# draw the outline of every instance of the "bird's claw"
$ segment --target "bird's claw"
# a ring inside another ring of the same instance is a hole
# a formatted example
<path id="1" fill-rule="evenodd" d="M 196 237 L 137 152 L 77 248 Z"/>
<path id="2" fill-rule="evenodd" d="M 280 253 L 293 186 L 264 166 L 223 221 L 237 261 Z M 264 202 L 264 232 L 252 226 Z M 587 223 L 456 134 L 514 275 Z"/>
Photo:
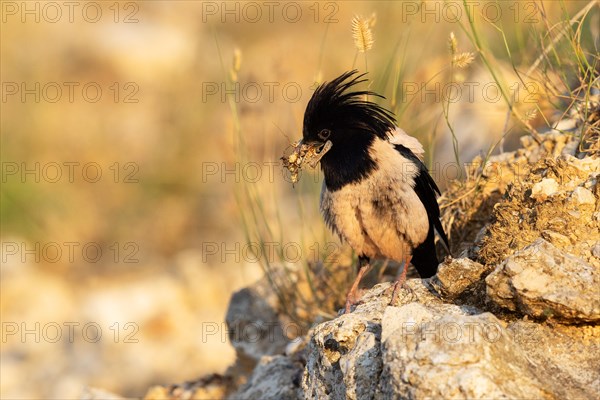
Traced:
<path id="1" fill-rule="evenodd" d="M 393 287 L 392 296 L 390 301 L 390 305 L 392 306 L 397 303 L 398 293 L 401 285 L 399 281 L 395 281 Z"/>
<path id="2" fill-rule="evenodd" d="M 357 290 L 358 293 L 348 293 L 345 304 L 344 313 L 345 314 L 351 313 L 352 311 L 352 307 L 357 305 L 359 303 L 362 296 L 360 292 Z"/>
<path id="3" fill-rule="evenodd" d="M 409 286 L 404 285 L 405 281 L 403 284 L 397 281 L 392 285 L 392 294 L 390 302 L 389 301 L 389 306 L 395 306 L 397 303 L 399 295 L 403 288 L 409 293 L 406 293 L 412 295 L 413 299 L 416 295 L 413 289 Z"/>

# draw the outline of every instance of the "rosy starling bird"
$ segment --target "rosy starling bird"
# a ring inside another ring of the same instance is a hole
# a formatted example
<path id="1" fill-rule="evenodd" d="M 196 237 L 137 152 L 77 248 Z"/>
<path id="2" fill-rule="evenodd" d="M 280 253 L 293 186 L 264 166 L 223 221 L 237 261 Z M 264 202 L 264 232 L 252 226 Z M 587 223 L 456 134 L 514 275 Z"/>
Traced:
<path id="1" fill-rule="evenodd" d="M 397 127 L 394 115 L 388 110 L 368 99 L 382 97 L 374 92 L 355 90 L 354 86 L 366 81 L 357 71 L 351 71 L 319 86 L 307 105 L 304 117 L 302 147 L 316 155 L 311 164 L 320 163 L 324 178 L 320 202 L 321 211 L 327 226 L 358 253 L 359 263 L 358 274 L 346 298 L 346 313 L 357 300 L 358 284 L 369 269 L 371 258 L 381 258 L 404 262 L 402 273 L 398 275 L 394 287 L 392 303 L 396 300 L 398 289 L 405 281 L 408 263 L 412 263 L 422 278 L 432 277 L 437 271 L 438 263 L 434 242 L 435 230 L 449 249 L 448 240 L 440 221 L 440 212 L 436 197 L 440 191 L 421 160 L 424 151 L 422 145 Z"/>

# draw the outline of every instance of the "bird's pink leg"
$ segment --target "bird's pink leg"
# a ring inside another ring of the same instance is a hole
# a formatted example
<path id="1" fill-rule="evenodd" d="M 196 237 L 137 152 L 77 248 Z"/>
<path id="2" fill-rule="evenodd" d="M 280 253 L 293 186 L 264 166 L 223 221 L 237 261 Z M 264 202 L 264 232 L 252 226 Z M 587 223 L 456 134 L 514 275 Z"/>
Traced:
<path id="1" fill-rule="evenodd" d="M 390 304 L 391 305 L 395 304 L 396 302 L 399 290 L 405 282 L 406 281 L 406 277 L 408 266 L 412 257 L 408 256 L 405 261 L 404 263 L 402 272 L 398 276 L 395 281 L 393 289 L 392 298 Z"/>
<path id="2" fill-rule="evenodd" d="M 359 258 L 359 269 L 356 277 L 353 283 L 351 288 L 347 294 L 346 299 L 345 309 L 345 313 L 350 313 L 352 304 L 353 305 L 358 301 L 356 293 L 358 289 L 359 284 L 363 277 L 368 271 L 371 268 L 369 260 L 366 258 Z"/>

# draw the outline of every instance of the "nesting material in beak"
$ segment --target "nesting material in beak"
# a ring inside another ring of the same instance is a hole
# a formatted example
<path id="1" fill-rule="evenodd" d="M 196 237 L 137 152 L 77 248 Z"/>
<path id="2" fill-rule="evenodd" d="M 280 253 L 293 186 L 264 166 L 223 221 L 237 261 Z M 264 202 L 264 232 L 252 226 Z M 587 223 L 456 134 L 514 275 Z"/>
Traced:
<path id="1" fill-rule="evenodd" d="M 292 183 L 296 183 L 303 165 L 307 163 L 314 169 L 324 155 L 332 148 L 332 142 L 328 140 L 325 144 L 319 145 L 313 143 L 307 144 L 301 140 L 294 144 L 293 145 L 293 151 L 287 158 L 285 155 L 281 158 L 284 168 L 288 169 Z"/>

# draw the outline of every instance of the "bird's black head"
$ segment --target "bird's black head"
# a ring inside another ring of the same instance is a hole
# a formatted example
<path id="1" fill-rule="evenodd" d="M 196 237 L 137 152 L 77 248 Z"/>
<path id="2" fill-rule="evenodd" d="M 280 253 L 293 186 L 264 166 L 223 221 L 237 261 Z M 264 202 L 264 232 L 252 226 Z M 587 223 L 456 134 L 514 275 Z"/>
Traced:
<path id="1" fill-rule="evenodd" d="M 356 70 L 343 74 L 330 82 L 323 83 L 315 91 L 307 106 L 304 117 L 303 136 L 303 143 L 322 149 L 328 150 L 320 160 L 325 177 L 325 182 L 330 190 L 337 190 L 345 184 L 359 181 L 375 168 L 375 164 L 368 154 L 369 146 L 376 138 L 387 139 L 396 127 L 395 119 L 392 113 L 379 105 L 366 99 L 370 96 L 384 98 L 374 92 L 361 90 L 355 91 L 350 90 L 356 85 L 366 81 L 363 74 L 358 74 Z M 324 146 L 328 141 L 330 146 Z"/>

